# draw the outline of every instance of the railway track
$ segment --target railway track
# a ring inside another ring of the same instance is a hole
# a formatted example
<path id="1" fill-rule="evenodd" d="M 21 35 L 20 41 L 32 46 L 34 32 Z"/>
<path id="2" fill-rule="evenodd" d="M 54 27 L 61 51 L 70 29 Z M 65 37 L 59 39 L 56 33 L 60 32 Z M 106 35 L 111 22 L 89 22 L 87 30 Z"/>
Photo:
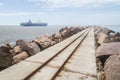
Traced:
<path id="1" fill-rule="evenodd" d="M 89 80 L 96 80 L 96 64 L 94 52 L 94 37 L 93 28 L 89 28 L 85 30 L 80 32 L 65 40 L 43 51 L 29 58 L 24 61 L 12 66 L 7 69 L 0 72 L 0 80 L 2 79 L 7 80 L 80 80 L 80 78 L 87 78 L 85 79 L 87 80 L 89 77 Z M 91 64 L 85 63 L 84 65 L 84 62 L 85 60 L 89 62 Z M 86 70 L 83 69 L 84 67 L 89 68 Z M 89 52 L 93 54 L 85 54 Z M 69 75 L 66 76 L 66 72 L 68 74 L 69 72 Z M 90 40 L 92 40 L 92 42 L 87 42 Z M 90 45 L 85 43 L 90 43 Z M 85 51 L 90 50 L 87 52 L 85 52 Z M 87 59 L 87 58 L 91 58 L 92 59 Z M 83 51 L 81 50 L 86 50 L 84 51 Z M 93 70 L 90 69 L 92 69 L 93 67 Z M 85 77 L 87 76 L 88 78 Z M 71 66 L 72 64 L 72 68 Z M 90 64 L 90 68 L 89 67 Z M 79 65 L 76 65 L 77 64 Z"/>

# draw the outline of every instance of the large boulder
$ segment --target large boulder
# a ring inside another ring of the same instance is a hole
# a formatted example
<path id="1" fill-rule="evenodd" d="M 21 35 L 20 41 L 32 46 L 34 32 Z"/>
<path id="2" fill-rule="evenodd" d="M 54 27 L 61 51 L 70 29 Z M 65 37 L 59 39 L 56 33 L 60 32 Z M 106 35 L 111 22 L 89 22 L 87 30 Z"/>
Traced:
<path id="1" fill-rule="evenodd" d="M 101 31 L 102 30 L 101 27 L 96 27 L 95 26 L 94 31 L 96 37 Z"/>
<path id="2" fill-rule="evenodd" d="M 63 40 L 62 39 L 62 38 L 60 33 L 56 33 L 52 35 L 52 40 L 56 42 L 57 43 Z"/>
<path id="3" fill-rule="evenodd" d="M 52 38 L 50 38 L 46 35 L 38 37 L 35 39 L 34 38 L 34 42 L 36 42 L 40 48 L 42 50 L 51 46 L 55 44 L 55 42 L 50 39 Z"/>
<path id="4" fill-rule="evenodd" d="M 102 44 L 109 41 L 108 39 L 108 35 L 107 35 L 103 33 L 99 33 L 98 37 L 97 35 L 97 40 L 99 41 L 96 41 L 100 44 Z"/>
<path id="5" fill-rule="evenodd" d="M 14 62 L 16 63 L 20 62 L 29 57 L 28 53 L 24 51 L 18 54 L 13 57 Z"/>
<path id="6" fill-rule="evenodd" d="M 16 42 L 16 46 L 21 46 L 19 47 L 23 50 L 21 51 L 25 51 L 28 52 L 29 56 L 31 56 L 35 54 L 34 49 L 31 47 L 29 46 L 31 45 L 23 40 L 17 40 Z"/>
<path id="7" fill-rule="evenodd" d="M 101 32 L 107 34 L 108 34 L 112 31 L 107 28 L 102 28 Z"/>
<path id="8" fill-rule="evenodd" d="M 119 53 L 120 53 L 120 42 L 113 42 L 111 43 L 105 43 L 103 44 L 99 47 L 98 48 L 96 51 L 96 57 L 98 57 L 106 55 L 115 55 Z"/>
<path id="9" fill-rule="evenodd" d="M 65 39 L 69 37 L 70 35 L 70 29 L 67 27 L 60 29 L 59 31 L 60 35 L 61 33 L 62 39 Z"/>
<path id="10" fill-rule="evenodd" d="M 120 33 L 118 32 L 116 33 L 114 33 L 110 35 L 110 42 L 120 42 Z"/>
<path id="11" fill-rule="evenodd" d="M 34 50 L 35 54 L 41 51 L 41 50 L 37 44 L 36 42 L 32 42 L 30 43 L 32 47 Z"/>
<path id="12" fill-rule="evenodd" d="M 22 50 L 20 46 L 14 46 L 12 50 L 11 48 L 10 51 L 13 57 L 14 55 L 15 57 L 15 55 L 20 53 L 21 51 L 22 53 Z"/>
<path id="13" fill-rule="evenodd" d="M 70 30 L 69 36 L 71 36 L 81 31 L 82 29 L 83 31 L 83 28 L 77 27 L 72 27 L 68 30 Z"/>
<path id="14" fill-rule="evenodd" d="M 120 55 L 113 55 L 111 56 L 106 60 L 104 70 L 105 75 L 106 79 L 107 80 L 120 80 Z"/>
<path id="15" fill-rule="evenodd" d="M 0 49 L 0 71 L 1 69 L 1 68 L 5 68 L 11 66 L 12 64 L 12 60 L 13 62 L 12 58 L 9 48 L 4 46 L 1 46 Z"/>
<path id="16" fill-rule="evenodd" d="M 96 53 L 96 57 L 98 57 L 103 64 L 103 66 L 107 58 L 111 55 L 116 55 L 120 53 L 120 42 L 114 42 L 112 43 L 105 43 L 101 45 L 101 46 L 97 48 Z"/>
<path id="17" fill-rule="evenodd" d="M 15 46 L 14 49 L 15 52 L 18 53 L 22 51 L 23 50 L 19 47 L 21 46 Z"/>

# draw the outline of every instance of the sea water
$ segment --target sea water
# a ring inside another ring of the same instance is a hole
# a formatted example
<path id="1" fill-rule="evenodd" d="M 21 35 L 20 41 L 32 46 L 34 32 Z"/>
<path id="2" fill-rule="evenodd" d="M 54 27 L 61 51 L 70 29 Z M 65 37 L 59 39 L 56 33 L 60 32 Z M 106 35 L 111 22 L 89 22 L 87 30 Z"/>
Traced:
<path id="1" fill-rule="evenodd" d="M 116 32 L 120 32 L 120 25 L 107 25 L 102 27 L 107 27 L 107 28 Z"/>
<path id="2" fill-rule="evenodd" d="M 45 34 L 50 36 L 51 35 L 54 33 L 57 33 L 59 30 L 60 29 L 64 27 L 66 27 L 61 25 L 57 26 L 56 25 L 44 26 L 31 26 L 33 27 L 27 26 L 13 26 L 5 25 L 7 26 L 3 25 L 5 26 L 0 26 L 0 44 L 2 44 L 7 42 L 11 43 L 9 42 L 15 42 L 17 40 L 21 39 L 28 40 L 32 40 L 36 38 L 38 36 L 40 36 L 45 35 Z M 120 26 L 116 25 L 118 26 L 113 25 L 115 26 L 108 25 L 110 26 L 103 26 L 106 27 L 117 32 L 120 32 Z"/>
<path id="3" fill-rule="evenodd" d="M 53 25 L 49 26 L 13 26 L 5 25 L 7 26 L 3 25 L 5 26 L 0 26 L 0 44 L 2 44 L 8 42 L 15 42 L 17 40 L 21 39 L 28 40 L 32 40 L 36 38 L 37 36 L 48 35 L 49 36 L 53 34 L 58 32 L 60 28 L 61 30 L 62 27 L 66 27 L 64 26 L 55 26 L 57 25 L 51 26 Z"/>

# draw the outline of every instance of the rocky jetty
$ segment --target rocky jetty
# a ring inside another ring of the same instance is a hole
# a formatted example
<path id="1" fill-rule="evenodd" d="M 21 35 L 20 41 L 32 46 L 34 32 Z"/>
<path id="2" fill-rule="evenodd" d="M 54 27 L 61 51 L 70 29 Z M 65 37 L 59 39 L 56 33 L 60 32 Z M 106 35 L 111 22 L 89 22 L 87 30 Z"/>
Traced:
<path id="1" fill-rule="evenodd" d="M 30 41 L 26 41 L 22 39 L 21 40 L 17 40 L 15 45 L 11 45 L 8 43 L 6 43 L 0 47 L 0 70 L 4 69 L 12 65 L 20 62 L 33 55 L 34 55 L 43 50 L 60 42 L 73 35 L 85 29 L 85 26 L 84 28 L 82 27 L 73 27 L 67 28 L 69 27 L 65 27 L 61 29 L 60 29 L 58 33 L 54 33 L 54 34 L 50 36 L 46 35 L 36 37 L 34 40 Z"/>
<path id="2" fill-rule="evenodd" d="M 98 80 L 120 80 L 120 34 L 119 32 L 115 32 L 106 28 L 100 27 L 95 27 L 95 33 L 96 49 L 96 56 L 97 60 L 98 72 Z"/>
<path id="3" fill-rule="evenodd" d="M 5 45 L 0 46 L 0 70 L 4 69 L 12 65 L 20 62 L 33 55 L 34 55 L 43 50 L 58 43 L 75 34 L 83 30 L 88 27 L 91 27 L 91 26 L 87 26 L 87 27 L 73 27 L 67 28 L 69 27 L 65 27 L 61 29 L 60 29 L 58 33 L 54 33 L 54 34 L 50 36 L 46 35 L 36 37 L 36 38 L 31 41 L 19 40 L 16 41 L 16 44 L 11 46 L 9 43 L 3 44 Z M 98 80 L 120 80 L 120 33 L 118 32 L 113 31 L 107 28 L 102 27 L 98 26 L 93 26 L 92 27 L 94 27 L 95 31 L 95 40 L 96 52 L 97 68 L 98 74 L 97 72 L 98 78 Z"/>

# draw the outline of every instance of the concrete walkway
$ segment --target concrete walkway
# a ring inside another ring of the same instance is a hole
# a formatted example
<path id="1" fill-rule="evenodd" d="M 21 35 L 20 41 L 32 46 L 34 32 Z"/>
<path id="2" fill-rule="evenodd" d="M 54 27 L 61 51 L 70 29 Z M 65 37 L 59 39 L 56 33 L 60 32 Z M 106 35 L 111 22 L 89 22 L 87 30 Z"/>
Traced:
<path id="1" fill-rule="evenodd" d="M 25 60 L 4 70 L 0 72 L 0 80 L 97 80 L 96 75 L 96 67 L 95 50 L 94 33 L 94 28 L 91 28 L 84 30 L 63 41 L 39 53 Z"/>

